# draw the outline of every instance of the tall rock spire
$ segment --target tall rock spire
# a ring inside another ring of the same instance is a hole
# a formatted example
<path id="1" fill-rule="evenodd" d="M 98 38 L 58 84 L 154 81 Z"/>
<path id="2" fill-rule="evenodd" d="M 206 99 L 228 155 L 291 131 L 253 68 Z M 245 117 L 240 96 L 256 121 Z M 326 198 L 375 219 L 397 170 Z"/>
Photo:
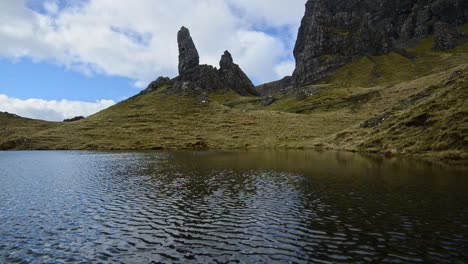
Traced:
<path id="1" fill-rule="evenodd" d="M 187 71 L 199 65 L 199 55 L 188 29 L 183 26 L 178 33 L 177 39 L 178 43 L 179 51 L 179 67 L 178 65 L 179 74 L 182 74 Z"/>

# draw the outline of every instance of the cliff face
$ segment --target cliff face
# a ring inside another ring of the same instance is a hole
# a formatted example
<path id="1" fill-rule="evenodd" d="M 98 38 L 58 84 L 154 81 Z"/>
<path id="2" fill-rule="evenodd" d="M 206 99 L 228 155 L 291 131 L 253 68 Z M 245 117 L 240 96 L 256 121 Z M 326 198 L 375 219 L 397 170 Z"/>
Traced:
<path id="1" fill-rule="evenodd" d="M 468 23 L 468 1 L 464 0 L 308 0 L 306 4 L 306 11 L 300 27 L 294 53 L 296 60 L 296 69 L 293 75 L 293 84 L 297 87 L 308 85 L 327 77 L 337 69 L 355 58 L 365 55 L 380 55 L 388 53 L 411 40 L 421 38 L 432 34 L 436 35 L 434 49 L 447 49 L 464 40 L 464 36 L 457 32 L 457 25 Z"/>
<path id="2" fill-rule="evenodd" d="M 277 81 L 275 81 L 263 84 L 256 87 L 257 91 L 263 96 L 269 96 L 279 94 L 286 91 L 286 88 L 290 87 L 292 83 L 292 76 L 287 76 Z"/>

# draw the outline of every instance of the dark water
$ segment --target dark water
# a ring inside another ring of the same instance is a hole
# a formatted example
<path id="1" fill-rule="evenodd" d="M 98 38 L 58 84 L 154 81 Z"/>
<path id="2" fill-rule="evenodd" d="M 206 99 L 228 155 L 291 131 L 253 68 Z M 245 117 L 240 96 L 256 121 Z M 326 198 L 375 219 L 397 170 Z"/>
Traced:
<path id="1" fill-rule="evenodd" d="M 344 153 L 291 152 L 224 153 L 194 153 L 188 152 L 136 153 L 44 152 L 0 152 L 0 263 L 269 263 L 468 263 L 468 173 L 407 159 L 383 159 L 379 157 Z"/>

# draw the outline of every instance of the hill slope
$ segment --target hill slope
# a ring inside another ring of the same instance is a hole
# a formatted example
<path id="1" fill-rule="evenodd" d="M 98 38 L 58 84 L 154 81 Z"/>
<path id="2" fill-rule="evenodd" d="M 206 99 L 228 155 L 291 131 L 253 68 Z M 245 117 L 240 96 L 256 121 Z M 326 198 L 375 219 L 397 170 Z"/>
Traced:
<path id="1" fill-rule="evenodd" d="M 329 142 L 338 148 L 361 151 L 374 151 L 390 153 L 413 153 L 436 152 L 451 159 L 468 158 L 468 64 L 464 64 L 451 70 L 432 75 L 409 82 L 401 84 L 382 90 L 380 102 L 370 101 L 365 107 L 382 109 L 379 114 L 363 122 L 360 126 L 349 129 L 339 133 L 330 138 Z M 384 98 L 392 97 L 391 94 L 399 94 L 404 98 L 396 103 Z"/>
<path id="2" fill-rule="evenodd" d="M 273 111 L 247 111 L 228 107 L 221 104 L 216 101 L 203 105 L 196 98 L 165 95 L 158 92 L 154 92 L 135 97 L 78 122 L 64 124 L 54 128 L 35 133 L 32 137 L 30 148 L 38 149 L 178 149 L 210 148 L 215 149 L 260 148 L 310 147 L 312 139 L 332 134 L 361 120 L 344 111 L 311 116 Z M 323 123 L 334 124 L 325 127 Z M 218 96 L 212 95 L 213 99 Z"/>
<path id="3" fill-rule="evenodd" d="M 327 148 L 388 153 L 427 154 L 454 159 L 468 159 L 468 55 L 468 44 L 443 52 L 435 52 L 423 49 L 431 40 L 424 39 L 414 48 L 381 56 L 363 57 L 344 66 L 322 84 L 307 86 L 282 95 L 274 102 L 265 103 L 265 98 L 253 97 L 243 97 L 233 91 L 229 92 L 212 93 L 201 97 L 169 95 L 166 91 L 168 87 L 162 87 L 155 91 L 141 94 L 80 121 L 69 123 L 55 123 L 21 118 L 17 116 L 0 113 L 0 149 L 78 149 L 101 150 L 188 149 L 254 149 L 277 148 Z"/>
<path id="4" fill-rule="evenodd" d="M 31 148 L 31 141 L 30 137 L 36 132 L 53 128 L 58 127 L 59 123 L 48 122 L 40 120 L 37 120 L 20 117 L 16 115 L 3 112 L 0 112 L 0 149 L 25 148 Z"/>
<path id="5" fill-rule="evenodd" d="M 15 118 L 7 127 L 14 123 L 16 132 L 9 128 L 9 136 L 0 138 L 0 148 L 7 149 L 96 149 L 102 150 L 125 149 L 197 149 L 282 148 L 305 148 L 320 147 L 358 151 L 408 153 L 447 152 L 454 158 L 466 157 L 468 143 L 467 138 L 468 65 L 464 64 L 453 69 L 389 87 L 355 88 L 325 88 L 317 97 L 315 106 L 309 98 L 303 114 L 291 113 L 266 109 L 290 105 L 290 100 L 300 100 L 285 98 L 263 110 L 259 99 L 240 97 L 234 94 L 210 94 L 211 103 L 201 104 L 196 98 L 171 96 L 155 92 L 135 97 L 78 122 L 61 124 Z M 22 143 L 27 137 L 27 144 Z"/>

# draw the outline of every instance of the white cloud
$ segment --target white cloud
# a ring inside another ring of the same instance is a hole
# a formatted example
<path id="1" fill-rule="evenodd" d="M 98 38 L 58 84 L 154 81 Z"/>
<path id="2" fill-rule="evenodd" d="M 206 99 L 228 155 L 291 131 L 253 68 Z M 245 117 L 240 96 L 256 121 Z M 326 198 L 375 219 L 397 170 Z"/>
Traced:
<path id="1" fill-rule="evenodd" d="M 306 2 L 305 0 L 287 0 L 289 1 L 281 0 L 228 0 L 229 4 L 234 8 L 238 10 L 244 18 L 250 20 L 252 23 L 261 24 L 268 27 L 277 27 L 288 26 L 293 29 L 295 34 L 297 31 L 297 23 L 304 13 L 304 6 Z"/>
<path id="2" fill-rule="evenodd" d="M 0 94 L 0 111 L 3 111 L 16 114 L 23 117 L 53 121 L 61 121 L 67 118 L 71 118 L 77 116 L 88 116 L 111 106 L 115 104 L 115 102 L 111 100 L 100 100 L 94 103 L 86 102 L 62 100 L 58 101 L 53 100 L 49 101 L 41 99 L 31 99 L 23 100 L 12 98 L 2 94 Z"/>
<path id="3" fill-rule="evenodd" d="M 48 1 L 43 4 L 44 8 L 48 13 L 53 15 L 58 13 L 59 9 L 59 8 L 58 4 L 54 1 Z"/>
<path id="4" fill-rule="evenodd" d="M 225 49 L 230 50 L 237 62 L 255 82 L 271 81 L 281 77 L 282 71 L 274 70 L 283 65 L 292 62 L 292 46 L 304 9 L 305 0 L 170 0 L 111 0 L 66 1 L 74 6 L 59 7 L 56 1 L 50 0 L 44 2 L 42 13 L 29 9 L 25 0 L 1 0 L 0 5 L 0 56 L 12 59 L 29 58 L 38 61 L 46 60 L 86 74 L 102 74 L 131 78 L 139 88 L 160 75 L 177 76 L 177 52 L 176 33 L 183 24 L 190 29 L 201 57 L 201 62 L 217 66 L 221 55 Z"/>
<path id="5" fill-rule="evenodd" d="M 275 67 L 275 71 L 278 77 L 279 76 L 288 76 L 292 75 L 292 74 L 295 69 L 295 63 L 290 61 L 288 62 L 284 62 L 280 64 L 279 64 Z"/>

